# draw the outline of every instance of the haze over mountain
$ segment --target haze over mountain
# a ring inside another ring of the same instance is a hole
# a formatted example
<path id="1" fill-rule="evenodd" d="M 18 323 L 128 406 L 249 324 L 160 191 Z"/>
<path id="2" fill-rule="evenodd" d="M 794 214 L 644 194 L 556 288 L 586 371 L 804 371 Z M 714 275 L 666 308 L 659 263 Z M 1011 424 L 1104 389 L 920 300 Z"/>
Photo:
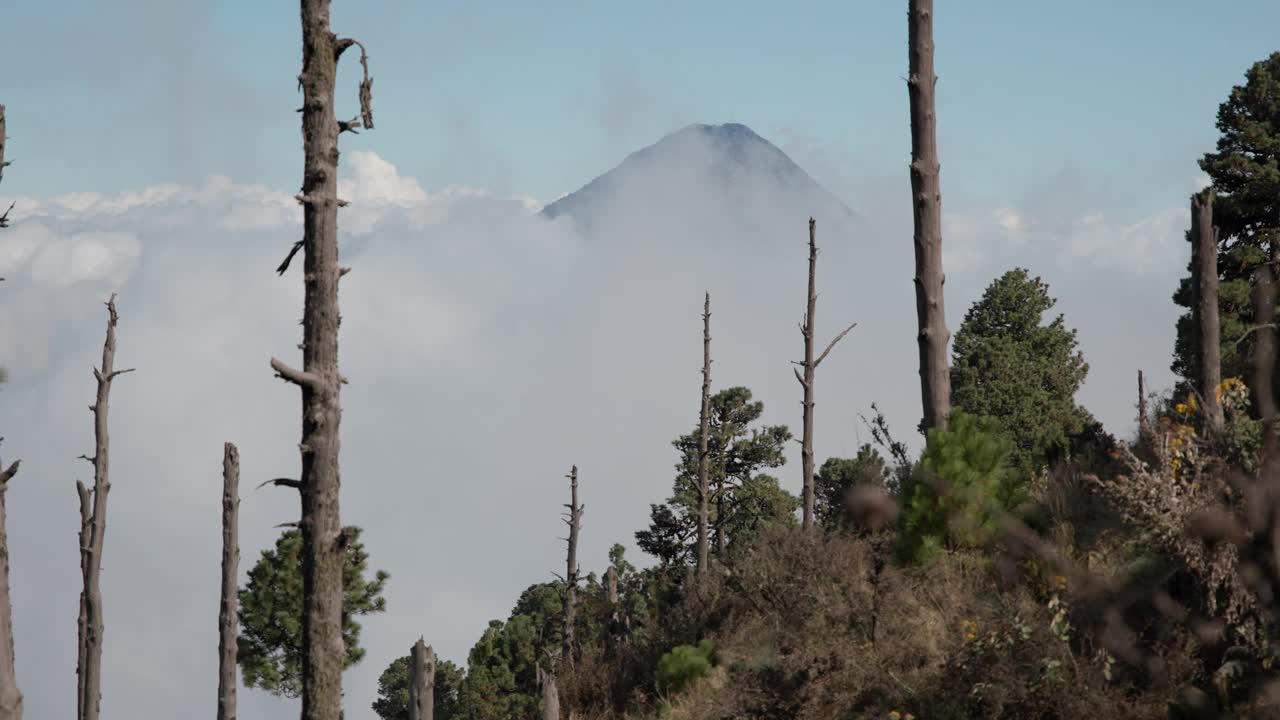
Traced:
<path id="1" fill-rule="evenodd" d="M 628 155 L 620 164 L 577 190 L 547 205 L 542 212 L 549 219 L 568 215 L 583 235 L 614 234 L 641 221 L 647 225 L 665 219 L 678 226 L 701 231 L 722 227 L 730 218 L 751 227 L 773 228 L 779 221 L 794 230 L 812 215 L 825 227 L 836 228 L 857 218 L 854 213 L 776 146 L 743 124 L 728 123 L 719 125 L 693 124 L 671 133 L 651 145 Z"/>

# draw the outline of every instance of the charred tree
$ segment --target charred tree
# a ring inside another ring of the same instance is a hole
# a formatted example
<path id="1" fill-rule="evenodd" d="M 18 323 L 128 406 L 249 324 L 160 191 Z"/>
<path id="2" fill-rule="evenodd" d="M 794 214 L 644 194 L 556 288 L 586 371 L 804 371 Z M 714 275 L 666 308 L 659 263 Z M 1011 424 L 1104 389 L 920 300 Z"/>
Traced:
<path id="1" fill-rule="evenodd" d="M 238 592 L 238 510 L 239 454 L 235 444 L 224 443 L 222 516 L 223 544 L 220 611 L 219 616 L 219 672 L 217 720 L 236 720 L 236 683 L 238 620 L 237 614 Z"/>
<path id="2" fill-rule="evenodd" d="M 913 198 L 915 273 L 915 289 L 917 302 L 919 359 L 923 409 L 922 430 L 946 426 L 950 408 L 950 385 L 947 350 L 950 335 L 945 322 L 939 173 L 940 169 L 936 140 L 936 107 L 935 94 L 937 79 L 934 71 L 933 0 L 909 0 L 909 73 L 908 82 L 911 123 L 912 159 L 910 170 Z"/>
<path id="3" fill-rule="evenodd" d="M 1218 394 L 1221 375 L 1220 321 L 1219 317 L 1218 288 L 1219 284 L 1217 231 L 1213 223 L 1214 189 L 1208 188 L 1191 196 L 1192 284 L 1194 289 L 1193 322 L 1196 328 L 1199 351 L 1198 391 L 1207 427 L 1213 433 L 1220 431 L 1224 424 L 1224 413 Z"/>
<path id="4" fill-rule="evenodd" d="M 436 660 L 432 647 L 424 645 L 424 640 L 420 637 L 411 650 L 412 663 L 411 668 L 409 715 L 410 720 L 434 720 L 434 696 L 436 665 Z"/>
<path id="5" fill-rule="evenodd" d="M 78 720 L 97 720 L 100 714 L 101 684 L 101 661 L 104 626 L 100 576 L 106 524 L 106 503 L 110 488 L 108 414 L 110 389 L 115 378 L 134 369 L 114 370 L 118 315 L 113 293 L 106 304 L 109 315 L 100 368 L 92 370 L 97 386 L 95 403 L 90 406 L 95 422 L 95 455 L 82 457 L 94 467 L 94 485 L 91 493 L 81 481 L 76 482 L 81 514 L 80 547 L 83 588 L 80 600 L 78 667 Z"/>
<path id="6" fill-rule="evenodd" d="M 270 363 L 277 376 L 299 387 L 302 395 L 301 478 L 274 484 L 297 488 L 301 497 L 302 562 L 304 609 L 302 624 L 302 720 L 340 720 L 342 696 L 342 671 L 345 656 L 342 629 L 344 535 L 341 529 L 339 506 L 340 387 L 345 381 L 338 369 L 338 279 L 348 271 L 338 264 L 337 209 L 346 202 L 337 198 L 338 136 L 343 132 L 373 127 L 370 80 L 364 47 L 354 40 L 340 39 L 330 31 L 330 0 L 301 0 L 302 71 L 297 80 L 304 97 L 301 111 L 304 146 L 304 172 L 301 193 L 294 198 L 303 206 L 304 231 L 277 270 L 282 275 L 299 249 L 304 255 L 303 369 L 298 370 L 273 357 Z M 334 98 L 337 63 L 342 53 L 354 45 L 360 48 L 363 79 L 359 88 L 360 116 L 348 121 L 336 120 Z"/>
<path id="7" fill-rule="evenodd" d="M 565 521 L 569 528 L 569 534 L 567 540 L 566 592 L 564 610 L 564 625 L 562 655 L 564 662 L 572 666 L 574 654 L 575 616 L 576 615 L 578 574 L 577 549 L 583 506 L 578 503 L 577 469 L 575 464 L 567 477 L 570 481 L 571 502 L 565 506 L 568 510 Z"/>
<path id="8" fill-rule="evenodd" d="M 23 696 L 16 685 L 15 651 L 9 579 L 9 555 L 6 526 L 6 493 L 9 482 L 18 472 L 20 461 L 15 461 L 7 469 L 0 465 L 0 720 L 21 720 L 23 712 Z"/>
<path id="9" fill-rule="evenodd" d="M 850 325 L 832 340 L 815 359 L 814 330 L 817 295 L 816 286 L 816 266 L 818 253 L 815 236 L 815 219 L 809 218 L 809 252 L 807 309 L 800 329 L 803 337 L 805 360 L 797 364 L 804 368 L 803 375 L 798 370 L 794 370 L 796 377 L 803 389 L 802 473 L 803 477 L 803 529 L 810 530 L 814 527 L 815 500 L 814 487 L 813 421 L 815 370 L 836 344 L 852 330 L 855 325 Z"/>
<path id="10" fill-rule="evenodd" d="M 697 569 L 699 574 L 704 574 L 708 566 L 709 476 L 709 437 L 711 381 L 710 297 L 707 291 L 704 301 L 703 328 L 703 360 L 699 439 L 697 549 Z"/>

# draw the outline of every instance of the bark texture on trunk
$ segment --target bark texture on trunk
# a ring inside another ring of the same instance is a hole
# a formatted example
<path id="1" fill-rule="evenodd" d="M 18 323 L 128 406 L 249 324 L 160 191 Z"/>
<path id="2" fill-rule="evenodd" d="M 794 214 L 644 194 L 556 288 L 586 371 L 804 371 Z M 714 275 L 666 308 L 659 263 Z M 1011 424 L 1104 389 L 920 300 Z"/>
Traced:
<path id="1" fill-rule="evenodd" d="M 1224 413 L 1218 395 L 1221 378 L 1220 320 L 1219 316 L 1218 289 L 1219 284 L 1217 232 L 1213 222 L 1214 189 L 1208 188 L 1191 196 L 1192 240 L 1192 277 L 1195 299 L 1193 306 L 1193 317 L 1199 344 L 1198 392 L 1201 399 L 1201 406 L 1208 429 L 1215 434 L 1224 426 Z"/>
<path id="2" fill-rule="evenodd" d="M 0 720 L 21 720 L 23 713 L 23 697 L 17 686 L 9 575 L 9 553 L 6 526 L 6 493 L 9 482 L 18 472 L 20 461 L 15 461 L 8 468 L 0 469 Z M 0 124 L 0 137 L 4 133 Z"/>
<path id="3" fill-rule="evenodd" d="M 836 344 L 852 330 L 855 325 L 850 325 L 832 340 L 821 354 L 815 357 L 816 350 L 814 340 L 817 293 L 816 288 L 816 267 L 818 251 L 816 244 L 816 224 L 814 218 L 809 218 L 809 251 L 807 309 L 800 328 L 804 343 L 805 360 L 798 364 L 804 369 L 803 375 L 796 369 L 796 377 L 803 389 L 802 473 L 803 477 L 803 529 L 810 530 L 814 527 L 815 506 L 813 433 L 814 385 L 816 369 Z"/>
<path id="4" fill-rule="evenodd" d="M 915 288 L 917 304 L 919 357 L 923 412 L 922 428 L 946 427 L 950 406 L 950 386 L 947 351 L 950 334 L 945 323 L 939 172 L 940 168 L 936 140 L 936 117 L 933 26 L 933 0 L 909 0 L 909 91 L 912 149 L 910 169 L 913 198 L 915 269 Z"/>
<path id="5" fill-rule="evenodd" d="M 1150 429 L 1148 421 L 1147 399 L 1146 399 L 1144 374 L 1142 370 L 1138 370 L 1138 427 L 1140 439 L 1147 439 L 1150 435 Z"/>
<path id="6" fill-rule="evenodd" d="M 302 565 L 304 604 L 302 627 L 302 720 L 340 720 L 345 653 L 342 630 L 344 536 L 341 530 L 339 507 L 340 387 L 345 381 L 338 369 L 338 282 L 346 270 L 338 264 L 337 209 L 343 202 L 337 198 L 338 133 L 372 127 L 371 88 L 364 48 L 354 40 L 337 38 L 330 30 L 329 0 L 301 0 L 302 71 L 297 80 L 303 93 L 302 130 L 304 145 L 304 172 L 301 193 L 295 197 L 304 209 L 304 233 L 277 270 L 283 275 L 296 251 L 304 252 L 303 368 L 298 370 L 273 357 L 270 364 L 279 377 L 300 387 L 302 398 L 301 477 L 296 484 L 301 496 Z M 337 61 L 343 52 L 353 46 L 359 46 L 365 75 L 360 85 L 361 117 L 339 123 L 335 116 L 334 95 Z"/>
<path id="7" fill-rule="evenodd" d="M 711 491 L 708 479 L 710 461 L 707 455 L 707 449 L 711 441 L 711 293 L 707 293 L 702 306 L 702 408 L 698 414 L 698 574 L 707 572 L 707 556 L 709 547 L 707 541 L 707 524 L 709 517 L 708 496 Z"/>
<path id="8" fill-rule="evenodd" d="M 2 180 L 4 168 L 10 164 L 5 158 L 6 123 L 5 114 L 5 106 L 0 103 L 0 180 Z M 16 203 L 12 203 L 0 216 L 0 228 L 8 227 L 8 215 Z"/>
<path id="9" fill-rule="evenodd" d="M 562 656 L 565 662 L 572 666 L 574 661 L 575 623 L 578 576 L 577 548 L 583 510 L 583 506 L 578 503 L 578 486 L 577 469 L 575 464 L 567 477 L 570 481 L 571 502 L 564 507 L 569 508 L 565 521 L 569 528 L 569 535 L 567 539 L 566 582 L 566 591 Z"/>
<path id="10" fill-rule="evenodd" d="M 219 674 L 217 720 L 236 720 L 237 667 L 238 603 L 238 511 L 239 453 L 235 445 L 227 441 L 224 445 L 222 516 L 223 545 L 221 587 L 221 600 L 219 616 Z"/>
<path id="11" fill-rule="evenodd" d="M 100 576 L 106 524 L 106 503 L 110 488 L 109 475 L 109 445 L 108 422 L 109 396 L 113 380 L 120 375 L 133 370 L 114 370 L 118 315 L 113 294 L 106 304 L 109 315 L 100 368 L 92 370 L 97 383 L 96 402 L 90 406 L 95 422 L 95 453 L 92 457 L 80 456 L 94 466 L 94 486 L 91 493 L 81 481 L 76 482 L 81 514 L 80 544 L 83 588 L 80 600 L 80 631 L 78 677 L 78 710 L 80 720 L 97 720 L 100 714 L 101 686 L 101 661 L 104 626 Z"/>
<path id="12" fill-rule="evenodd" d="M 5 494 L 8 488 L 8 482 L 16 475 L 21 461 L 16 461 L 6 470 L 0 464 L 0 720 L 21 720 L 23 709 L 23 698 L 17 686 L 9 577 L 9 551 L 7 541 Z M 4 161 L 5 133 L 5 107 L 0 103 L 0 180 L 3 176 L 3 169 L 8 163 Z M 6 226 L 8 210 L 0 219 L 0 227 Z"/>
<path id="13" fill-rule="evenodd" d="M 434 720 L 434 692 L 436 668 L 436 660 L 432 647 L 425 645 L 424 640 L 420 637 L 411 650 L 412 664 L 409 711 L 410 720 Z"/>
<path id="14" fill-rule="evenodd" d="M 1277 410 L 1273 379 L 1276 360 L 1276 353 L 1280 346 L 1277 342 L 1277 333 L 1275 316 L 1277 301 L 1277 289 L 1273 257 L 1271 262 L 1260 265 L 1255 272 L 1253 289 L 1254 323 L 1250 362 L 1253 376 L 1251 385 L 1255 412 L 1259 418 L 1269 421 L 1275 417 Z"/>
<path id="15" fill-rule="evenodd" d="M 555 674 L 547 672 L 539 665 L 536 670 L 537 680 L 541 690 L 541 704 L 542 720 L 560 720 L 560 703 Z"/>

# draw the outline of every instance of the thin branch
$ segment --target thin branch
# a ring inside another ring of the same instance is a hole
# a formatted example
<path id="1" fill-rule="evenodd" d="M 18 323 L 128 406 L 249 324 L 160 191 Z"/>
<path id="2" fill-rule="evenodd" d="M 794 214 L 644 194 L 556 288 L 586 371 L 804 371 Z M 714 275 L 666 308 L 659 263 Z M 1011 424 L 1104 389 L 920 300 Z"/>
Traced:
<path id="1" fill-rule="evenodd" d="M 277 273 L 282 276 L 287 270 L 293 258 L 304 246 L 304 240 L 298 240 L 293 246 L 281 264 L 276 269 Z"/>
<path id="2" fill-rule="evenodd" d="M 258 485 L 256 489 L 260 489 L 268 485 L 272 485 L 276 487 L 287 487 L 301 490 L 301 483 L 299 480 L 287 478 L 276 478 L 265 481 Z"/>
<path id="3" fill-rule="evenodd" d="M 8 482 L 15 476 L 18 471 L 21 461 L 19 460 L 13 462 L 8 468 L 0 472 L 0 492 L 6 487 Z"/>
<path id="4" fill-rule="evenodd" d="M 855 322 L 849 326 L 832 340 L 815 361 L 814 365 L 816 369 L 838 342 L 844 338 L 850 331 L 856 327 L 857 323 Z"/>

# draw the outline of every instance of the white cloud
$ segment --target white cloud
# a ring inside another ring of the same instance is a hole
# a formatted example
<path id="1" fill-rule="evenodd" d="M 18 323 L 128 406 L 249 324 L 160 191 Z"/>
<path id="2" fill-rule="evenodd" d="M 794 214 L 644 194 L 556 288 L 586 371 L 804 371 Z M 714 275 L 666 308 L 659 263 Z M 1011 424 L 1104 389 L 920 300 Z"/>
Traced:
<path id="1" fill-rule="evenodd" d="M 803 308 L 807 208 L 768 198 L 729 214 L 711 189 L 689 182 L 679 195 L 635 196 L 615 210 L 608 232 L 585 242 L 567 217 L 551 223 L 535 215 L 538 201 L 458 185 L 430 191 L 373 153 L 346 152 L 339 192 L 354 204 L 340 212 L 342 262 L 354 269 L 342 282 L 343 449 L 343 520 L 363 527 L 373 566 L 391 571 L 388 614 L 365 621 L 366 660 L 345 675 L 348 715 L 365 717 L 380 671 L 422 634 L 446 657 L 461 662 L 489 619 L 506 615 L 519 591 L 562 564 L 559 517 L 566 466 L 578 463 L 588 506 L 581 553 L 585 569 L 601 567 L 607 548 L 645 525 L 648 505 L 669 493 L 674 436 L 696 424 L 702 292 L 712 291 L 717 387 L 747 384 L 766 405 L 766 422 L 797 424 L 798 398 L 790 367 L 800 348 L 794 328 Z M 212 693 L 218 574 L 219 465 L 223 440 L 240 443 L 242 454 L 242 574 L 297 510 L 296 496 L 251 488 L 263 479 L 297 473 L 297 391 L 271 377 L 267 357 L 296 358 L 302 299 L 299 262 L 281 279 L 273 271 L 300 232 L 301 212 L 291 192 L 214 177 L 203 184 L 20 199 L 15 225 L 0 235 L 0 338 L 0 364 L 13 371 L 0 408 L 4 456 L 24 459 L 21 478 L 8 493 L 19 675 L 31 717 L 53 717 L 71 711 L 65 680 L 72 670 L 78 573 L 74 479 L 85 475 L 81 454 L 91 444 L 91 366 L 101 349 L 105 297 L 120 292 L 119 364 L 139 368 L 116 383 L 112 401 L 113 488 L 104 576 L 107 610 L 105 706 L 122 717 L 174 717 L 190 711 L 190 699 Z M 1112 426 L 1126 422 L 1130 368 L 1109 361 L 1164 363 L 1173 333 L 1137 304 L 1130 324 L 1107 315 L 1134 291 L 1135 257 L 1161 248 L 1155 220 L 1125 228 L 1094 219 L 1056 237 L 1025 209 L 963 207 L 945 218 L 947 256 L 951 328 L 981 287 L 1006 263 L 1050 258 L 1103 263 L 1108 273 L 1051 278 L 1069 320 L 1083 326 L 1099 315 L 1108 335 L 1081 333 L 1092 366 L 1090 408 Z M 877 400 L 902 438 L 912 442 L 918 407 L 909 206 L 904 213 L 873 212 L 855 227 L 821 226 L 821 332 L 856 320 L 860 325 L 823 366 L 817 440 L 820 455 L 853 455 L 861 438 L 858 416 Z M 288 713 L 291 705 L 248 691 L 241 696 L 241 717 L 252 720 Z M 1157 264 L 1139 281 L 1159 290 L 1168 266 Z M 1112 226 L 1130 243 L 1124 251 L 1105 245 Z M 798 487 L 798 466 L 780 471 L 785 486 Z M 1167 307 L 1167 292 L 1145 292 L 1153 308 Z"/>
<path id="2" fill-rule="evenodd" d="M 1185 208 L 1168 208 L 1131 224 L 1111 222 L 1099 213 L 1086 215 L 1058 234 L 1064 242 L 1060 258 L 1068 267 L 1082 263 L 1095 267 L 1130 272 L 1141 275 L 1157 272 L 1171 272 L 1185 264 L 1187 251 L 1184 234 L 1189 219 Z"/>

